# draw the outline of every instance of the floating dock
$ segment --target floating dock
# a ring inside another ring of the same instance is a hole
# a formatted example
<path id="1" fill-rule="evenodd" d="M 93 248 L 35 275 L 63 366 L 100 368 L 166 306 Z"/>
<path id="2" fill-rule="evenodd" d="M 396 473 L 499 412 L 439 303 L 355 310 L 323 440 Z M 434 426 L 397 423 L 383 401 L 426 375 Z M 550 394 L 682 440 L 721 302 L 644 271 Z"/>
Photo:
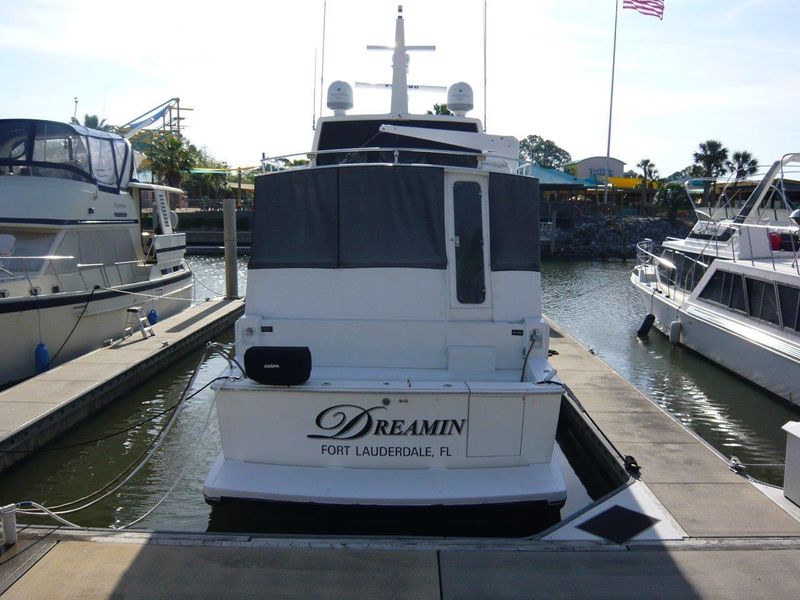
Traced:
<path id="1" fill-rule="evenodd" d="M 0 471 L 26 456 L 26 452 L 36 449 L 181 357 L 230 327 L 244 310 L 244 300 L 212 300 L 192 307 L 153 326 L 154 336 L 143 339 L 139 332 L 135 332 L 116 347 L 101 348 L 58 366 L 0 393 Z"/>
<path id="2" fill-rule="evenodd" d="M 0 590 L 4 598 L 128 598 L 217 597 L 478 599 L 555 598 L 795 598 L 800 590 L 800 509 L 788 503 L 782 509 L 765 491 L 729 470 L 726 460 L 568 335 L 554 328 L 551 360 L 571 392 L 564 405 L 565 417 L 581 427 L 613 468 L 624 470 L 623 456 L 634 456 L 641 472 L 594 505 L 532 539 L 332 538 L 141 532 L 32 527 L 21 529 L 19 542 L 0 555 Z"/>

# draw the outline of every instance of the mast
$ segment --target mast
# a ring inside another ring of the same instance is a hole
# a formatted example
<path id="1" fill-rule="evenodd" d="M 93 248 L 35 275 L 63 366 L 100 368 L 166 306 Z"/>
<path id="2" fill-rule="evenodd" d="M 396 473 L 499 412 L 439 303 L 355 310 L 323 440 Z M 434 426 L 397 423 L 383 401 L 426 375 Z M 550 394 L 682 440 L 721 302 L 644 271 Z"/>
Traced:
<path id="1" fill-rule="evenodd" d="M 394 47 L 368 45 L 367 50 L 393 50 L 393 76 L 391 85 L 385 84 L 356 83 L 357 86 L 375 87 L 383 89 L 391 87 L 392 92 L 390 114 L 408 114 L 408 90 L 407 75 L 409 60 L 408 51 L 433 51 L 437 48 L 432 45 L 422 45 L 406 46 L 405 41 L 402 5 L 399 5 L 396 23 L 395 43 Z M 435 86 L 413 85 L 414 90 L 445 91 L 445 87 Z"/>
<path id="2" fill-rule="evenodd" d="M 393 71 L 391 105 L 391 114 L 408 114 L 408 93 L 407 74 L 409 58 L 406 49 L 404 38 L 404 24 L 402 12 L 402 4 L 398 8 L 398 15 L 396 21 L 395 43 L 393 55 Z"/>

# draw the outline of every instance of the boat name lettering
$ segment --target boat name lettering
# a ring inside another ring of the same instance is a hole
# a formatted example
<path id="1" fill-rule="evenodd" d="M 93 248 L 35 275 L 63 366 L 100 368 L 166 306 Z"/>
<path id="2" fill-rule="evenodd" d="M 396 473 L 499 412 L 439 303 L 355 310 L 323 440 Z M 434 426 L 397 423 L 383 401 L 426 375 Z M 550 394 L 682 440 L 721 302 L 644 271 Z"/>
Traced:
<path id="1" fill-rule="evenodd" d="M 400 457 L 404 458 L 413 457 L 420 457 L 433 458 L 435 455 L 434 448 L 430 446 L 355 446 L 326 444 L 322 444 L 320 450 L 321 455 L 334 456 L 377 457 Z M 439 448 L 439 456 L 451 457 L 452 453 L 448 446 L 443 446 Z"/>
<path id="2" fill-rule="evenodd" d="M 360 438 L 367 435 L 384 436 L 443 436 L 462 435 L 466 424 L 466 419 L 417 419 L 409 421 L 404 419 L 376 419 L 372 413 L 378 410 L 386 410 L 386 406 L 377 406 L 370 408 L 344 404 L 330 407 L 320 412 L 315 419 L 316 426 L 329 433 L 325 434 L 308 434 L 307 437 L 313 439 L 336 439 L 347 440 Z"/>

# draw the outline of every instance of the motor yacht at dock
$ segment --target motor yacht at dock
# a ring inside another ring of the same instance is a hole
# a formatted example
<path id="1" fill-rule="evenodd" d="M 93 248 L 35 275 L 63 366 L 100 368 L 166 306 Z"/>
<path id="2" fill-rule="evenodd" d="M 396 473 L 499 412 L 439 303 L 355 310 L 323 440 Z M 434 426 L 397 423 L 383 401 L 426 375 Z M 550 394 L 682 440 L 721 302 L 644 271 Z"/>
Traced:
<path id="1" fill-rule="evenodd" d="M 256 179 L 254 231 L 245 314 L 236 324 L 236 354 L 247 375 L 218 385 L 216 399 L 222 447 L 205 483 L 204 495 L 211 504 L 234 499 L 347 507 L 539 507 L 553 510 L 564 504 L 567 491 L 553 450 L 563 388 L 548 361 L 549 329 L 541 315 L 538 180 L 516 174 L 519 142 L 512 137 L 483 134 L 480 120 L 465 116 L 472 107 L 472 90 L 463 82 L 449 87 L 448 105 L 455 115 L 412 115 L 408 113 L 407 51 L 420 48 L 405 45 L 402 13 L 397 17 L 391 109 L 387 115 L 346 115 L 353 103 L 350 85 L 335 81 L 328 90 L 328 105 L 335 114 L 318 120 L 309 166 L 260 175 Z"/>
<path id="2" fill-rule="evenodd" d="M 676 344 L 682 344 L 788 401 L 800 406 L 800 211 L 791 195 L 787 174 L 800 163 L 800 154 L 787 154 L 774 163 L 744 201 L 733 207 L 725 192 L 715 207 L 696 207 L 698 221 L 686 239 L 667 238 L 660 256 L 653 254 L 653 242 L 647 239 L 638 245 L 638 263 L 630 280 L 643 297 L 648 315 L 644 328 L 650 320 Z"/>
<path id="3" fill-rule="evenodd" d="M 121 136 L 76 125 L 29 119 L 0 119 L 0 328 L 5 342 L 0 350 L 0 386 L 20 380 L 101 346 L 106 339 L 119 339 L 132 319 L 148 313 L 151 323 L 187 308 L 193 296 L 192 275 L 184 260 L 185 234 L 174 231 L 175 215 L 170 213 L 167 193 L 181 190 L 136 181 L 136 170 L 130 142 Z M 142 190 L 154 195 L 152 214 L 142 212 Z M 129 308 L 142 308 L 142 314 L 129 315 Z"/>

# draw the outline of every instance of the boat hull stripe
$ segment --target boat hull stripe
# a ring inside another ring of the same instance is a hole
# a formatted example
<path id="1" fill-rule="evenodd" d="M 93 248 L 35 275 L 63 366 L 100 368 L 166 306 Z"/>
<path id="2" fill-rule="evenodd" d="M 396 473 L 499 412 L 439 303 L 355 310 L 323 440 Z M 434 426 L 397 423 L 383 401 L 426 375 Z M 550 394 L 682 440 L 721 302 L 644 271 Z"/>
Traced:
<path id="1" fill-rule="evenodd" d="M 124 292 L 118 291 L 97 290 L 93 295 L 89 292 L 82 292 L 71 294 L 59 294 L 52 297 L 41 296 L 37 297 L 31 297 L 19 300 L 15 299 L 6 299 L 0 300 L 0 314 L 48 308 L 60 306 L 85 303 L 90 299 L 96 301 L 108 299 L 124 295 L 133 292 L 143 292 L 183 281 L 192 277 L 192 273 L 188 271 L 176 277 L 166 277 L 154 282 L 149 281 L 142 284 L 125 288 Z"/>
<path id="2" fill-rule="evenodd" d="M 8 217 L 0 217 L 0 223 L 28 224 L 41 225 L 82 225 L 133 224 L 138 223 L 138 219 L 118 219 L 96 220 L 75 220 L 53 219 L 14 218 Z"/>
<path id="3" fill-rule="evenodd" d="M 156 253 L 162 253 L 174 251 L 185 251 L 187 247 L 185 244 L 184 245 L 174 246 L 162 248 L 156 248 Z"/>

